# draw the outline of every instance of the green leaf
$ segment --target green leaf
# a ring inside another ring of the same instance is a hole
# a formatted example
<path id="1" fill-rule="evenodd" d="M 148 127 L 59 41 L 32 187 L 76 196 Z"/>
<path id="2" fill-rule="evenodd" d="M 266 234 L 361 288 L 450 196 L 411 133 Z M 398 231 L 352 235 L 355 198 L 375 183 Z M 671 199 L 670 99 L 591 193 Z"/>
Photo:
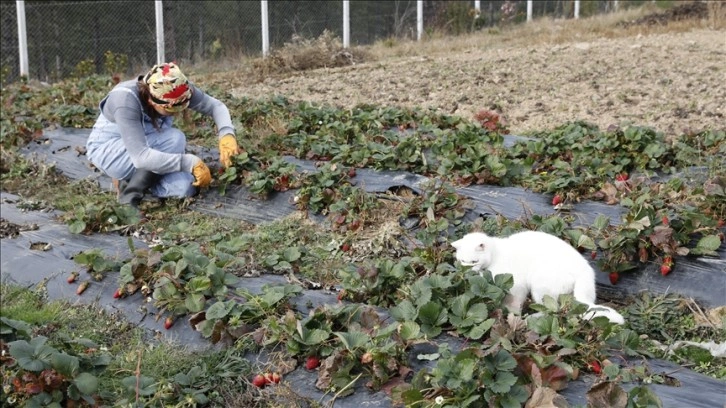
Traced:
<path id="1" fill-rule="evenodd" d="M 498 371 L 495 377 L 495 382 L 489 385 L 490 389 L 494 392 L 500 394 L 504 394 L 508 392 L 518 379 L 512 372 L 508 371 Z"/>
<path id="2" fill-rule="evenodd" d="M 390 309 L 390 315 L 398 321 L 414 321 L 417 315 L 417 311 L 413 304 L 407 299 L 402 301 L 396 306 Z"/>
<path id="3" fill-rule="evenodd" d="M 605 228 L 610 224 L 610 218 L 603 215 L 598 215 L 595 220 L 593 225 L 595 229 L 599 230 L 603 230 Z"/>
<path id="4" fill-rule="evenodd" d="M 517 362 L 511 354 L 504 350 L 500 350 L 492 357 L 491 362 L 495 371 L 511 371 L 517 366 Z"/>
<path id="5" fill-rule="evenodd" d="M 185 305 L 188 311 L 194 313 L 198 312 L 203 310 L 205 305 L 206 299 L 202 294 L 197 293 L 193 293 L 185 298 Z"/>
<path id="6" fill-rule="evenodd" d="M 221 319 L 225 317 L 232 310 L 235 305 L 234 301 L 229 301 L 225 302 L 219 301 L 209 307 L 206 312 L 206 320 Z"/>
<path id="7" fill-rule="evenodd" d="M 354 331 L 349 332 L 334 332 L 335 335 L 338 336 L 341 341 L 346 349 L 352 351 L 358 348 L 365 346 L 370 340 L 370 336 L 365 333 Z"/>
<path id="8" fill-rule="evenodd" d="M 31 325 L 24 321 L 11 319 L 0 315 L 0 335 L 4 335 L 12 333 L 15 331 L 22 336 L 29 336 L 32 329 Z"/>
<path id="9" fill-rule="evenodd" d="M 491 318 L 478 325 L 474 326 L 468 333 L 468 337 L 474 340 L 477 340 L 484 336 L 488 330 L 492 327 L 495 322 L 495 319 Z"/>
<path id="10" fill-rule="evenodd" d="M 617 364 L 612 364 L 607 366 L 603 367 L 603 372 L 609 379 L 613 380 L 618 376 L 620 372 L 620 368 Z"/>
<path id="11" fill-rule="evenodd" d="M 70 232 L 74 234 L 79 234 L 83 232 L 86 228 L 86 224 L 84 221 L 80 220 L 74 220 L 68 227 Z"/>
<path id="12" fill-rule="evenodd" d="M 550 296 L 546 295 L 543 298 L 542 304 L 546 307 L 546 310 L 552 312 L 556 312 L 559 310 L 559 306 L 557 300 Z"/>
<path id="13" fill-rule="evenodd" d="M 456 297 L 451 301 L 450 306 L 452 314 L 459 317 L 465 317 L 467 312 L 467 308 L 469 301 L 473 298 L 467 294 L 463 294 Z"/>
<path id="14" fill-rule="evenodd" d="M 139 396 L 149 396 L 155 394 L 156 390 L 156 385 L 154 379 L 146 376 L 140 376 L 138 379 L 138 387 L 137 384 L 137 376 L 129 376 L 122 379 L 122 383 L 128 392 L 134 395 L 138 391 Z"/>
<path id="15" fill-rule="evenodd" d="M 99 382 L 98 378 L 89 373 L 83 372 L 78 375 L 73 381 L 73 382 L 81 393 L 85 395 L 90 395 L 95 394 L 98 388 Z"/>
<path id="16" fill-rule="evenodd" d="M 421 331 L 428 339 L 434 338 L 441 334 L 442 330 L 441 327 L 437 326 L 433 326 L 426 324 L 422 324 L 421 327 Z"/>
<path id="17" fill-rule="evenodd" d="M 301 340 L 306 345 L 316 345 L 321 343 L 328 339 L 330 333 L 321 329 L 313 329 L 304 331 L 304 335 Z"/>
<path id="18" fill-rule="evenodd" d="M 211 281 L 209 277 L 203 276 L 196 276 L 191 279 L 186 285 L 187 290 L 190 292 L 204 292 L 209 290 L 212 285 Z"/>
<path id="19" fill-rule="evenodd" d="M 500 274 L 494 277 L 494 284 L 498 287 L 506 291 L 508 291 L 513 285 L 513 278 L 511 274 L 507 273 L 503 274 Z"/>
<path id="20" fill-rule="evenodd" d="M 717 256 L 717 250 L 721 245 L 721 241 L 718 235 L 709 235 L 701 238 L 698 242 L 695 249 L 691 253 L 696 254 L 710 255 Z"/>
<path id="21" fill-rule="evenodd" d="M 78 358 L 74 356 L 69 355 L 65 353 L 54 353 L 51 357 L 51 367 L 60 373 L 67 377 L 73 377 L 78 373 L 80 364 Z"/>
<path id="22" fill-rule="evenodd" d="M 419 279 L 411 285 L 410 289 L 411 293 L 410 298 L 415 300 L 417 306 L 420 306 L 430 301 L 432 294 L 432 290 L 430 285 L 422 279 Z M 405 320 L 410 320 L 409 318 Z"/>
<path id="23" fill-rule="evenodd" d="M 45 345 L 47 338 L 43 336 L 39 336 L 34 338 L 29 342 L 22 340 L 15 341 L 8 343 L 10 355 L 14 357 L 17 361 L 19 366 L 23 369 L 35 372 L 39 372 L 46 368 L 50 367 L 50 362 L 52 354 L 58 352 L 54 349 Z"/>
<path id="24" fill-rule="evenodd" d="M 448 314 L 446 310 L 439 304 L 435 302 L 429 302 L 420 307 L 418 315 L 419 319 L 423 324 L 433 326 L 439 326 L 445 323 L 448 319 Z"/>
<path id="25" fill-rule="evenodd" d="M 416 322 L 410 321 L 406 321 L 401 323 L 399 327 L 399 334 L 404 341 L 409 341 L 418 338 L 420 333 L 420 326 Z"/>
<path id="26" fill-rule="evenodd" d="M 582 234 L 579 238 L 577 244 L 578 247 L 585 248 L 589 250 L 593 250 L 597 249 L 597 247 L 593 239 L 587 235 L 586 234 Z"/>
<path id="27" fill-rule="evenodd" d="M 422 400 L 424 402 L 424 397 L 421 391 L 415 388 L 411 388 L 406 390 L 401 393 L 401 398 L 407 407 L 418 407 Z"/>
<path id="28" fill-rule="evenodd" d="M 467 317 L 472 317 L 476 321 L 480 322 L 484 320 L 489 314 L 487 306 L 485 303 L 476 303 L 470 307 L 466 314 Z"/>
<path id="29" fill-rule="evenodd" d="M 301 256 L 301 254 L 298 247 L 289 247 L 284 250 L 283 254 L 283 258 L 287 261 L 291 263 L 298 260 Z"/>
<path id="30" fill-rule="evenodd" d="M 223 284 L 227 286 L 232 286 L 239 282 L 240 278 L 237 276 L 230 273 L 225 273 L 224 275 Z"/>
<path id="31" fill-rule="evenodd" d="M 266 305 L 270 307 L 275 305 L 281 300 L 285 298 L 285 289 L 282 287 L 270 287 L 266 289 L 261 297 L 263 301 Z"/>

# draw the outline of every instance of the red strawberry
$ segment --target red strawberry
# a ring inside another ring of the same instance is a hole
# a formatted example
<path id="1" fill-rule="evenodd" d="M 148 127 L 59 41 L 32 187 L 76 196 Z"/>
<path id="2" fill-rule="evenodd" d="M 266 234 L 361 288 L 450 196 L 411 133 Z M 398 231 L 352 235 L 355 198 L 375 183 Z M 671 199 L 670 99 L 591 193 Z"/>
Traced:
<path id="1" fill-rule="evenodd" d="M 360 220 L 356 219 L 350 223 L 350 229 L 353 231 L 355 231 L 359 229 L 361 225 L 361 224 Z"/>
<path id="2" fill-rule="evenodd" d="M 344 252 L 347 252 L 351 249 L 350 244 L 346 243 L 345 243 L 341 246 L 341 250 Z"/>
<path id="3" fill-rule="evenodd" d="M 262 374 L 258 374 L 253 378 L 252 383 L 255 386 L 259 388 L 263 388 L 267 383 L 266 379 Z"/>
<path id="4" fill-rule="evenodd" d="M 597 251 L 592 250 L 590 255 L 592 260 L 595 260 L 597 257 Z"/>
<path id="5" fill-rule="evenodd" d="M 609 275 L 609 279 L 612 285 L 614 285 L 618 282 L 619 278 L 619 274 L 616 272 L 611 272 Z"/>
<path id="6" fill-rule="evenodd" d="M 122 297 L 123 293 L 123 289 L 119 288 L 114 292 L 113 297 L 113 298 L 117 299 Z"/>
<path id="7" fill-rule="evenodd" d="M 662 223 L 663 225 L 668 226 L 669 224 L 669 220 L 667 216 L 665 215 L 663 216 L 662 217 Z"/>
<path id="8" fill-rule="evenodd" d="M 600 363 L 596 360 L 594 360 L 588 365 L 592 372 L 596 374 L 600 374 L 602 370 Z"/>
<path id="9" fill-rule="evenodd" d="M 89 286 L 89 282 L 87 281 L 83 281 L 85 282 L 81 282 L 76 291 L 77 295 L 81 295 L 87 288 Z"/>
<path id="10" fill-rule="evenodd" d="M 718 219 L 717 222 L 717 227 L 720 228 L 724 228 L 722 227 L 726 226 L 726 221 L 723 219 Z"/>
<path id="11" fill-rule="evenodd" d="M 306 361 L 305 367 L 309 370 L 312 370 L 316 368 L 320 365 L 320 361 L 318 357 L 316 356 L 309 356 Z"/>
<path id="12" fill-rule="evenodd" d="M 628 173 L 625 172 L 617 175 L 616 176 L 616 181 L 620 181 L 621 182 L 627 181 L 629 177 Z"/>
<path id="13" fill-rule="evenodd" d="M 666 265 L 671 266 L 673 265 L 673 261 L 671 256 L 670 255 L 666 255 L 665 257 L 664 255 L 663 263 Z"/>
<path id="14" fill-rule="evenodd" d="M 661 265 L 660 271 L 663 276 L 665 276 L 671 272 L 671 266 L 667 264 L 663 263 L 665 264 Z"/>
<path id="15" fill-rule="evenodd" d="M 67 278 L 67 283 L 71 284 L 75 282 L 76 281 L 79 274 L 77 273 L 79 272 L 71 272 L 71 273 Z"/>
<path id="16" fill-rule="evenodd" d="M 558 194 L 554 196 L 552 200 L 552 205 L 555 206 L 559 204 L 563 201 L 561 196 Z"/>
<path id="17" fill-rule="evenodd" d="M 351 178 L 355 177 L 357 173 L 355 168 L 350 168 L 348 171 L 348 176 Z"/>
<path id="18" fill-rule="evenodd" d="M 171 317 L 167 317 L 165 320 L 164 324 L 164 328 L 167 330 L 168 330 L 172 327 L 174 323 L 174 319 Z"/>

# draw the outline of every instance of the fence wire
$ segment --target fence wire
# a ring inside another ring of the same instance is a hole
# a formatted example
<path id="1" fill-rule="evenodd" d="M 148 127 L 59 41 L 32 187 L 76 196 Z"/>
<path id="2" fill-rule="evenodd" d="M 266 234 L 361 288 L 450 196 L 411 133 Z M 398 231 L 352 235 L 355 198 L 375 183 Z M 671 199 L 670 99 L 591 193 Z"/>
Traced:
<path id="1" fill-rule="evenodd" d="M 144 0 L 38 1 L 25 1 L 30 78 L 52 83 L 73 76 L 118 72 L 132 76 L 143 71 L 156 62 L 156 35 L 155 2 Z M 165 53 L 166 60 L 190 63 L 242 56 L 260 56 L 262 47 L 261 6 L 259 1 L 201 1 L 180 0 L 163 2 Z M 282 47 L 294 38 L 316 38 L 327 30 L 339 38 L 343 37 L 343 2 L 339 0 L 269 0 L 268 5 L 270 44 L 271 50 Z M 474 1 L 425 0 L 424 5 L 424 29 L 429 32 L 437 31 L 457 35 L 504 23 L 524 22 L 526 18 L 526 0 L 480 1 L 481 14 L 475 19 Z M 369 45 L 388 38 L 416 39 L 416 0 L 350 1 L 350 41 L 352 46 Z M 0 4 L 0 66 L 3 84 L 15 80 L 19 77 L 19 53 L 16 2 L 3 0 Z M 572 17 L 573 0 L 539 0 L 533 2 L 533 16 Z M 580 17 L 609 11 L 613 0 L 581 1 Z M 645 1 L 619 1 L 621 7 L 637 5 Z"/>

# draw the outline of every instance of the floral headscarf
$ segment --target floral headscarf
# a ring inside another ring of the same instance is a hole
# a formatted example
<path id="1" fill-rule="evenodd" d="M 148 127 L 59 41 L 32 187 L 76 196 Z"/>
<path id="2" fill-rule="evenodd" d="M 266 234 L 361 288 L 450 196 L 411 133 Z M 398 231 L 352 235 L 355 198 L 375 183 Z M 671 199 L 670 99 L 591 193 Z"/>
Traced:
<path id="1" fill-rule="evenodd" d="M 192 90 L 186 77 L 181 71 L 177 65 L 173 63 L 164 63 L 156 65 L 144 76 L 143 80 L 149 87 L 152 101 L 156 104 L 166 107 L 181 107 L 186 108 L 192 95 Z"/>

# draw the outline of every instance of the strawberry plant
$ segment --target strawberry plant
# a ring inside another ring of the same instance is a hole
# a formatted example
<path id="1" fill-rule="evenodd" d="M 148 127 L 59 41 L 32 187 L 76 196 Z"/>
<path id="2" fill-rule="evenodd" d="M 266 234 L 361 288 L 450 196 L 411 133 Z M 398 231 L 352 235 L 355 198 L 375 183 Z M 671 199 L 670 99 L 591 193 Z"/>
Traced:
<path id="1" fill-rule="evenodd" d="M 73 258 L 74 262 L 78 264 L 86 267 L 87 272 L 93 276 L 95 280 L 102 280 L 104 275 L 105 274 L 119 270 L 121 266 L 121 262 L 120 262 L 107 258 L 100 249 L 90 249 L 76 254 Z M 73 280 L 68 279 L 68 283 L 72 283 L 76 281 L 78 274 L 74 272 L 70 275 L 74 276 Z"/>
<path id="2" fill-rule="evenodd" d="M 251 172 L 245 177 L 244 182 L 249 188 L 251 192 L 261 197 L 265 197 L 274 191 L 286 191 L 295 186 L 297 169 L 295 165 L 287 162 L 280 158 L 274 158 L 266 163 L 261 163 L 259 171 Z"/>
<path id="3" fill-rule="evenodd" d="M 214 343 L 218 342 L 224 337 L 235 339 L 239 338 L 243 334 L 251 332 L 263 321 L 268 319 L 273 320 L 290 309 L 289 302 L 290 298 L 299 294 L 303 289 L 296 285 L 270 286 L 265 285 L 262 289 L 262 294 L 256 295 L 242 288 L 236 290 L 237 297 L 227 300 L 219 300 L 209 306 L 207 310 L 194 314 L 190 320 L 193 328 Z"/>
<path id="4" fill-rule="evenodd" d="M 349 169 L 339 165 L 330 163 L 326 163 L 319 167 L 317 172 L 306 174 L 301 177 L 301 187 L 296 196 L 296 206 L 300 209 L 308 209 L 316 213 L 327 215 L 329 206 L 343 197 L 340 191 L 345 187 L 350 187 Z"/>
<path id="5" fill-rule="evenodd" d="M 117 231 L 138 223 L 141 219 L 138 211 L 130 206 L 115 203 L 111 204 L 105 204 L 87 203 L 86 205 L 68 212 L 64 213 L 62 217 L 68 226 L 70 232 L 77 234 L 89 234 L 92 232 L 104 232 Z"/>
<path id="6" fill-rule="evenodd" d="M 88 340 L 76 340 L 75 342 L 83 347 L 84 353 L 76 353 L 70 348 L 60 350 L 46 343 L 48 339 L 42 335 L 27 340 L 18 340 L 8 343 L 8 353 L 14 359 L 8 368 L 11 372 L 4 374 L 9 376 L 11 386 L 7 388 L 5 398 L 21 405 L 30 406 L 43 406 L 53 403 L 58 406 L 63 405 L 87 403 L 92 406 L 96 404 L 99 381 L 96 375 L 110 363 L 112 357 L 107 353 L 98 351 L 99 346 Z"/>
<path id="7" fill-rule="evenodd" d="M 444 329 L 457 331 L 461 335 L 474 339 L 481 339 L 493 325 L 494 320 L 488 318 L 490 311 L 498 309 L 512 283 L 511 275 L 503 275 L 492 278 L 490 274 L 480 276 L 476 273 L 451 275 L 433 274 L 420 278 L 403 289 L 407 296 L 390 310 L 391 316 L 401 322 L 412 321 L 418 324 L 422 333 L 430 339 L 440 335 Z"/>
<path id="8" fill-rule="evenodd" d="M 349 265 L 338 272 L 343 287 L 347 298 L 356 302 L 363 302 L 384 307 L 390 306 L 397 303 L 401 296 L 399 290 L 403 285 L 412 281 L 422 271 L 415 258 L 404 257 L 397 262 L 389 259 L 378 259 L 374 262 L 360 265 Z"/>

